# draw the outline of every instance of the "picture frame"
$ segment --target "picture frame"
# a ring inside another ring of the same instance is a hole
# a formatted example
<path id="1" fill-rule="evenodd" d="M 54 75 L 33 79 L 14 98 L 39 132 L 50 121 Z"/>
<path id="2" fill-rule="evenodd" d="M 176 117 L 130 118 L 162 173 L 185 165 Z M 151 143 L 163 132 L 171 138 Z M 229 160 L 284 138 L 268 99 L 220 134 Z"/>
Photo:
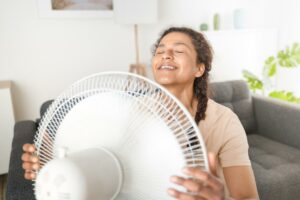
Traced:
<path id="1" fill-rule="evenodd" d="M 41 18 L 71 18 L 69 19 L 76 18 L 113 18 L 113 0 L 38 0 L 38 13 Z"/>

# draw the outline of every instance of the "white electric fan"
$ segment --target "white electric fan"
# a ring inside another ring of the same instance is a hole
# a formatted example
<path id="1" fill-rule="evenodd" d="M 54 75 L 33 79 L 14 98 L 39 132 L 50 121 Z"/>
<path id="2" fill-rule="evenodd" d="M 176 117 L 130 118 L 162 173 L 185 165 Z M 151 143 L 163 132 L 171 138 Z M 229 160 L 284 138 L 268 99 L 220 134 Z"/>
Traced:
<path id="1" fill-rule="evenodd" d="M 165 190 L 170 187 L 178 187 L 168 181 L 171 175 L 181 175 L 181 169 L 186 166 L 195 166 L 208 171 L 207 156 L 203 140 L 193 118 L 179 101 L 165 89 L 156 83 L 141 76 L 123 72 L 106 72 L 93 75 L 76 82 L 53 102 L 42 119 L 35 139 L 35 143 L 42 167 L 38 173 L 35 184 L 35 194 L 38 200 L 160 200 L 171 199 Z"/>

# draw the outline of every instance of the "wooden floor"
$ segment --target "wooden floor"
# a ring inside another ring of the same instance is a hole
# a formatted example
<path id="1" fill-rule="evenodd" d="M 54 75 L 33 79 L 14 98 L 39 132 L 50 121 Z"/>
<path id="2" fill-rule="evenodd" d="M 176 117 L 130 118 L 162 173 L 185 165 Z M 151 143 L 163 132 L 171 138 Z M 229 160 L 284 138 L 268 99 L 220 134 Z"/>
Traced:
<path id="1" fill-rule="evenodd" d="M 0 175 L 0 200 L 6 200 L 5 196 L 6 190 L 7 176 L 8 175 Z"/>

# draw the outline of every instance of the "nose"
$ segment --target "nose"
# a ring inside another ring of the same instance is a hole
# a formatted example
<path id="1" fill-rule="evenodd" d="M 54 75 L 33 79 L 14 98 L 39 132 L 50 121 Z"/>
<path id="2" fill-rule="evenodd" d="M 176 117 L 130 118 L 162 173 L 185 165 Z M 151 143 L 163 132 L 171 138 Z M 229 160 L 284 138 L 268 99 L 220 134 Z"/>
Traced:
<path id="1" fill-rule="evenodd" d="M 168 50 L 166 51 L 165 51 L 162 57 L 164 59 L 169 60 L 173 58 L 173 56 L 172 51 Z"/>

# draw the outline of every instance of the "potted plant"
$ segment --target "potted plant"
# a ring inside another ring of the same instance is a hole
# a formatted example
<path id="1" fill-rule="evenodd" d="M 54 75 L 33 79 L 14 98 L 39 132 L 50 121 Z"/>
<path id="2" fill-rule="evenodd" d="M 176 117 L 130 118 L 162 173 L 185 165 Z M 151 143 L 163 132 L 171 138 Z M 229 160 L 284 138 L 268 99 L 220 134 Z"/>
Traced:
<path id="1" fill-rule="evenodd" d="M 286 49 L 279 51 L 276 56 L 270 56 L 265 60 L 262 72 L 262 79 L 259 79 L 258 76 L 247 70 L 243 70 L 243 75 L 247 82 L 250 88 L 254 93 L 260 91 L 264 95 L 274 98 L 284 100 L 290 102 L 300 103 L 300 97 L 296 97 L 291 91 L 281 90 L 277 90 L 275 82 L 275 79 L 278 72 L 278 67 L 288 68 L 291 69 L 300 66 L 300 47 L 299 43 L 295 43 L 290 47 L 286 47 Z"/>

